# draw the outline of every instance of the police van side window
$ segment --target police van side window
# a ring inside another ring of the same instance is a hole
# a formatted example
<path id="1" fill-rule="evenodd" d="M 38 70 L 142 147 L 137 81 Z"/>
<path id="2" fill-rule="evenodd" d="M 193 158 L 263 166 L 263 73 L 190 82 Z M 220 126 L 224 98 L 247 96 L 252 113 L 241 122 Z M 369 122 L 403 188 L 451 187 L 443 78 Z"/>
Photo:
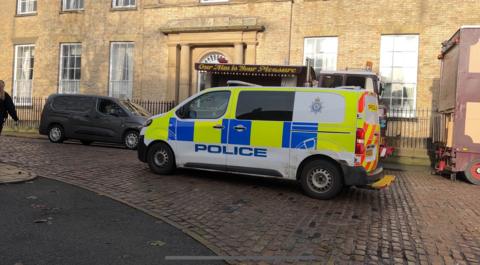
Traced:
<path id="1" fill-rule="evenodd" d="M 237 103 L 236 118 L 242 120 L 255 120 L 278 121 L 292 121 L 295 92 L 269 91 L 243 91 L 239 93 L 238 102 Z"/>
<path id="2" fill-rule="evenodd" d="M 223 116 L 227 109 L 230 96 L 230 91 L 216 91 L 203 94 L 189 102 L 177 110 L 176 113 L 177 116 L 182 119 L 217 119 Z"/>

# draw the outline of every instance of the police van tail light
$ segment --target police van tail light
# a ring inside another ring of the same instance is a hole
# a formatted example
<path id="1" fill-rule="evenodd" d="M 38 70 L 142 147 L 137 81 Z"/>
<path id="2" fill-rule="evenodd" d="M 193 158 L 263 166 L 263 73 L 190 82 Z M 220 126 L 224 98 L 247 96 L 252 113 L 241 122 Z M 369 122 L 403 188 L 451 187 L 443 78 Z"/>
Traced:
<path id="1" fill-rule="evenodd" d="M 364 154 L 366 150 L 365 147 L 365 130 L 362 128 L 358 128 L 356 132 L 356 139 L 355 150 L 355 154 Z"/>

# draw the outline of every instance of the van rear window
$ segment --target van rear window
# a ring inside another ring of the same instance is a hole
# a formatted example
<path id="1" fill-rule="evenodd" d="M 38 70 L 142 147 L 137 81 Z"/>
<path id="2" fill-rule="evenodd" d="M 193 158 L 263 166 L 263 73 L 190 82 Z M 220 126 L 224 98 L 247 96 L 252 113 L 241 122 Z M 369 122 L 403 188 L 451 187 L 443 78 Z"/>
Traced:
<path id="1" fill-rule="evenodd" d="M 238 102 L 237 103 L 236 118 L 242 120 L 256 120 L 279 121 L 292 121 L 295 92 L 269 91 L 243 91 L 239 93 Z"/>

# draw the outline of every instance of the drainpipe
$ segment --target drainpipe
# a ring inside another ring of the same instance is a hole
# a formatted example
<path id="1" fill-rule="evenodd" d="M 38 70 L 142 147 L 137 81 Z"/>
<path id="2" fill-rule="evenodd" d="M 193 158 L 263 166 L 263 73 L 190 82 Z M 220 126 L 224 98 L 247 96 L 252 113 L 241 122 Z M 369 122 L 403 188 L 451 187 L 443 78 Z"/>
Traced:
<path id="1" fill-rule="evenodd" d="M 290 65 L 291 48 L 292 36 L 292 32 L 293 14 L 293 8 L 294 0 L 291 0 L 290 3 L 290 15 L 289 32 L 288 49 L 288 53 L 286 61 L 286 65 Z"/>

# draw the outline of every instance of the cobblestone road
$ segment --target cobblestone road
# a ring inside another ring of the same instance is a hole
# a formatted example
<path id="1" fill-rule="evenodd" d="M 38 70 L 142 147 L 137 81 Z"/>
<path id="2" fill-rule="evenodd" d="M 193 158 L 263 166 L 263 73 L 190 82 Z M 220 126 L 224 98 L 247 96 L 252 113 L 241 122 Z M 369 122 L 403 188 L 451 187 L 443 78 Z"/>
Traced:
<path id="1" fill-rule="evenodd" d="M 352 188 L 342 193 L 340 197 L 330 201 L 317 201 L 304 196 L 296 185 L 288 182 L 235 175 L 190 171 L 182 171 L 170 176 L 158 176 L 149 172 L 146 165 L 137 160 L 135 152 L 113 147 L 85 146 L 73 143 L 61 144 L 52 144 L 44 140 L 2 137 L 0 141 L 0 161 L 29 169 L 40 175 L 72 183 L 99 192 L 127 203 L 173 223 L 212 248 L 218 255 L 281 256 L 311 255 L 321 257 L 315 261 L 278 261 L 274 264 L 480 264 L 480 188 L 461 181 L 454 182 L 438 176 L 432 176 L 427 172 L 394 172 L 398 181 L 389 190 L 373 191 Z"/>

